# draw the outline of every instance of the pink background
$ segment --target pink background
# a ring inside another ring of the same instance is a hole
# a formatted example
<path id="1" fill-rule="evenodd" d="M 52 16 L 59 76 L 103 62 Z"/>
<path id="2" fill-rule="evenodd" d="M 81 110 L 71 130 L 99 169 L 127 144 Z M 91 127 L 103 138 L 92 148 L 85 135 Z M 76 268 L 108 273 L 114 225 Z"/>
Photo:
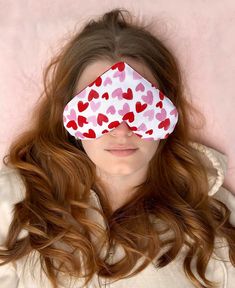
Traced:
<path id="1" fill-rule="evenodd" d="M 42 88 L 42 71 L 51 55 L 57 51 L 61 43 L 64 43 L 71 33 L 89 19 L 98 16 L 102 13 L 115 7 L 124 7 L 145 23 L 152 22 L 151 31 L 161 37 L 165 43 L 174 49 L 175 54 L 179 58 L 186 87 L 187 97 L 204 113 L 207 122 L 203 129 L 192 131 L 195 140 L 214 148 L 228 156 L 228 169 L 224 185 L 235 194 L 235 115 L 234 111 L 235 103 L 234 87 L 235 77 L 235 2 L 231 0 L 197 0 L 179 0 L 101 1 L 48 0 L 28 1 L 0 0 L 0 111 L 1 115 L 0 140 L 0 157 L 1 160 L 14 136 L 27 127 L 31 112 L 38 98 Z"/>

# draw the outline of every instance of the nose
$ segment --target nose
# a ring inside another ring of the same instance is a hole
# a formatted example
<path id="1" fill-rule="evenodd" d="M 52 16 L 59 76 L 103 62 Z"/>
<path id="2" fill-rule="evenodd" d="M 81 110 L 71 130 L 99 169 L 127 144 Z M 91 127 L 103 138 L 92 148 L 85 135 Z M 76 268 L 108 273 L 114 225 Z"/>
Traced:
<path id="1" fill-rule="evenodd" d="M 127 123 L 124 120 L 123 122 L 109 133 L 113 136 L 126 136 L 126 135 L 130 136 L 132 135 L 132 131 L 129 127 Z"/>

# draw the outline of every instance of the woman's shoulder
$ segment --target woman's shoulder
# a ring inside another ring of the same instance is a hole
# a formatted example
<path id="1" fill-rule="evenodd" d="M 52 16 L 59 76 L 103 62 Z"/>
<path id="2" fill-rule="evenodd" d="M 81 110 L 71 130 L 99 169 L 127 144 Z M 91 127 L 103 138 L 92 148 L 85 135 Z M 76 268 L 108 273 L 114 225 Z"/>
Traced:
<path id="1" fill-rule="evenodd" d="M 0 203 L 7 201 L 7 202 L 12 204 L 16 203 L 20 201 L 24 198 L 25 192 L 25 186 L 22 178 L 17 169 L 8 167 L 8 166 L 3 165 L 0 170 L 0 197 L 1 201 Z"/>
<path id="2" fill-rule="evenodd" d="M 235 195 L 230 191 L 224 187 L 224 181 L 228 168 L 228 156 L 224 153 L 220 151 L 215 148 L 199 143 L 195 142 L 191 142 L 190 145 L 198 151 L 198 154 L 207 167 L 208 173 L 209 190 L 208 192 L 209 196 L 217 199 L 224 203 L 229 209 L 231 211 L 230 220 L 233 225 L 235 225 Z"/>
<path id="3" fill-rule="evenodd" d="M 16 169 L 10 168 L 4 165 L 0 170 L 0 244 L 3 243 L 7 234 L 9 226 L 10 226 L 12 219 L 14 204 L 21 201 L 24 197 L 25 193 L 25 187 L 22 179 L 19 173 Z"/>
<path id="4" fill-rule="evenodd" d="M 14 204 L 21 200 L 23 196 L 24 192 L 24 188 L 23 183 L 17 170 L 8 167 L 4 165 L 0 170 L 0 248 L 4 248 L 4 244 L 9 227 L 12 220 L 12 215 Z M 18 283 L 19 279 L 14 265 L 11 263 L 9 263 L 4 265 L 0 265 L 0 280 L 2 287 L 18 287 Z"/>
<path id="5" fill-rule="evenodd" d="M 224 182 L 225 176 L 227 172 L 228 166 L 228 156 L 224 153 L 214 148 L 201 143 L 195 142 L 190 142 L 190 146 L 191 146 L 196 150 L 198 155 L 200 159 L 205 165 L 207 169 L 207 172 L 209 188 L 208 194 L 211 196 L 218 192 L 222 186 Z"/>

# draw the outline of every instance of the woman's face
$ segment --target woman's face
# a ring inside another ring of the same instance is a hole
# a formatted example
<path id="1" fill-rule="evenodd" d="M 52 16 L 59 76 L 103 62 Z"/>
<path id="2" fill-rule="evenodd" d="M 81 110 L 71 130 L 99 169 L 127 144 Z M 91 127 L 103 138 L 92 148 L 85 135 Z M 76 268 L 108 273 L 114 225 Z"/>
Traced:
<path id="1" fill-rule="evenodd" d="M 85 151 L 96 167 L 106 174 L 110 175 L 119 175 L 121 176 L 133 174 L 140 170 L 147 170 L 149 162 L 152 158 L 156 151 L 160 140 L 156 141 L 150 141 L 142 139 L 133 133 L 124 120 L 118 127 L 98 138 L 90 140 L 83 140 L 81 141 Z M 113 63 L 102 60 L 93 63 L 86 67 L 78 81 L 77 91 L 81 91 L 83 89 L 96 78 L 110 67 Z M 149 70 L 142 64 L 129 59 L 127 60 L 123 60 L 129 64 L 143 76 L 156 85 L 156 81 Z M 122 148 L 132 148 L 136 149 L 132 154 L 123 156 L 114 154 L 109 151 L 112 147 L 123 146 Z"/>

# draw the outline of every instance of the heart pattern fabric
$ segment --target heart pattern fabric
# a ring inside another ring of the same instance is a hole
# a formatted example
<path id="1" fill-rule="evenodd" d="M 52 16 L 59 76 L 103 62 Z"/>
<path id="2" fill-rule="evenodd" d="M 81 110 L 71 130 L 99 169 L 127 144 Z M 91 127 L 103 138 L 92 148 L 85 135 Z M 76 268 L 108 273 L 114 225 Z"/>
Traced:
<path id="1" fill-rule="evenodd" d="M 143 139 L 154 140 L 165 139 L 173 132 L 178 120 L 178 113 L 176 108 L 170 99 L 163 94 L 157 87 L 142 76 L 128 64 L 125 62 L 118 62 L 111 66 L 109 69 L 99 76 L 85 88 L 71 99 L 69 103 L 65 106 L 63 113 L 63 123 L 66 130 L 73 136 L 83 140 L 96 139 L 113 130 L 125 120 L 131 130 L 138 136 Z"/>

